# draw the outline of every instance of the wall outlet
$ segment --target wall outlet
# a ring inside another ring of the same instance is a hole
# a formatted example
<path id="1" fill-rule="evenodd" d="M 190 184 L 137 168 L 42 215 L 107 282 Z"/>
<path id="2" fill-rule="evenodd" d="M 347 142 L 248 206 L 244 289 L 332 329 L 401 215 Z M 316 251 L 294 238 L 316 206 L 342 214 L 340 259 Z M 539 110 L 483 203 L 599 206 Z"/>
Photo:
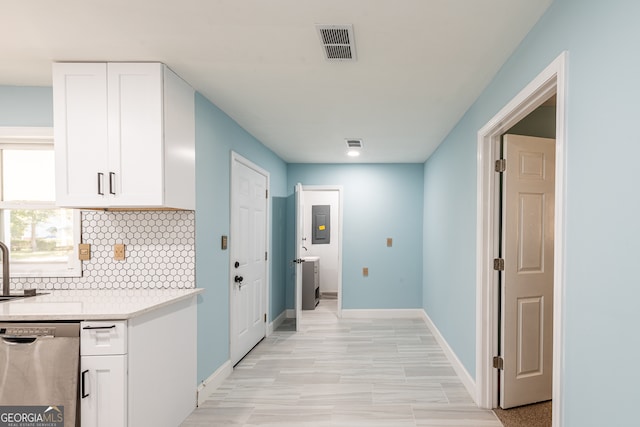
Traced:
<path id="1" fill-rule="evenodd" d="M 114 247 L 114 259 L 117 260 L 125 260 L 125 245 L 123 244 L 115 244 Z"/>
<path id="2" fill-rule="evenodd" d="M 91 245 L 87 243 L 80 243 L 78 247 L 78 258 L 83 261 L 92 259 L 91 258 Z"/>
<path id="3" fill-rule="evenodd" d="M 368 274 L 369 272 L 367 267 L 365 267 L 362 269 L 362 273 L 363 277 L 368 277 Z"/>

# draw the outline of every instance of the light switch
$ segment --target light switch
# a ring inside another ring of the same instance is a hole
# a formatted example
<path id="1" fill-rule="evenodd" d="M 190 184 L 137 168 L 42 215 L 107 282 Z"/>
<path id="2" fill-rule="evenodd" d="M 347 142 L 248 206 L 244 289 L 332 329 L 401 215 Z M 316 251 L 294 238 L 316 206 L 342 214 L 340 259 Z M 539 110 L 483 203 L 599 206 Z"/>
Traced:
<path id="1" fill-rule="evenodd" d="M 392 238 L 388 238 L 387 237 L 386 242 L 387 247 L 392 247 L 393 241 L 393 239 Z"/>
<path id="2" fill-rule="evenodd" d="M 87 243 L 80 243 L 79 246 L 78 254 L 79 260 L 83 260 L 82 261 L 91 259 L 91 245 Z"/>
<path id="3" fill-rule="evenodd" d="M 363 277 L 368 277 L 368 268 L 366 267 L 364 267 L 362 271 Z"/>

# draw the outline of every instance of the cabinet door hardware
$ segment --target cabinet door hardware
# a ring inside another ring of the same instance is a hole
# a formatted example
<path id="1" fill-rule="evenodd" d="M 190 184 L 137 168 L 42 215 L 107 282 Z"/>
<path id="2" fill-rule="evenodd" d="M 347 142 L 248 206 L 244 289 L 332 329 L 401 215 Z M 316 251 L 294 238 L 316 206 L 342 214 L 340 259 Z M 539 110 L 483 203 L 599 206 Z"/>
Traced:
<path id="1" fill-rule="evenodd" d="M 99 330 L 112 329 L 116 327 L 116 326 L 114 323 L 113 325 L 107 326 L 87 326 L 83 327 L 83 330 Z"/>
<path id="2" fill-rule="evenodd" d="M 97 191 L 99 195 L 104 195 L 103 186 L 103 176 L 104 174 L 100 172 L 97 173 L 98 183 L 98 189 Z"/>
<path id="3" fill-rule="evenodd" d="M 111 195 L 115 195 L 116 194 L 115 189 L 115 173 L 113 172 L 109 172 L 109 192 Z"/>
<path id="4" fill-rule="evenodd" d="M 88 394 L 85 389 L 86 379 L 85 374 L 89 373 L 89 370 L 84 370 L 81 375 L 81 397 L 84 398 L 88 397 L 89 396 L 89 392 Z"/>

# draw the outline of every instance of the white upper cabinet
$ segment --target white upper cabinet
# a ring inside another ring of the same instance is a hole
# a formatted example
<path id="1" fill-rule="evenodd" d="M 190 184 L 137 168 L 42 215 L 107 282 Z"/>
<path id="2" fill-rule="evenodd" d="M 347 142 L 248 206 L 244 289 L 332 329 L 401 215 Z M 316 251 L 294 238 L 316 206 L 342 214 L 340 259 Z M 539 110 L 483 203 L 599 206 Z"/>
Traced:
<path id="1" fill-rule="evenodd" d="M 67 207 L 102 208 L 160 208 L 195 209 L 195 143 L 194 90 L 164 65 L 159 63 L 54 63 L 53 68 L 54 129 L 56 159 L 56 189 L 57 205 Z"/>

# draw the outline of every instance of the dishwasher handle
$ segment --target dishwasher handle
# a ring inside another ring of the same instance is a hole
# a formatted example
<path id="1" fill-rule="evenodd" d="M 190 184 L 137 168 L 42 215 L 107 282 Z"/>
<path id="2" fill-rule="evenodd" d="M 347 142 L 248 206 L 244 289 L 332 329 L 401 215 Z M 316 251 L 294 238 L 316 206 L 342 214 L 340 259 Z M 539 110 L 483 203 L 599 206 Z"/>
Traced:
<path id="1" fill-rule="evenodd" d="M 90 394 L 86 392 L 85 385 L 87 381 L 85 379 L 85 374 L 89 374 L 89 370 L 84 370 L 81 375 L 81 397 L 84 398 L 88 397 L 89 395 Z"/>
<path id="2" fill-rule="evenodd" d="M 2 341 L 8 344 L 31 344 L 36 341 L 37 337 L 14 336 L 13 336 L 2 336 Z"/>

